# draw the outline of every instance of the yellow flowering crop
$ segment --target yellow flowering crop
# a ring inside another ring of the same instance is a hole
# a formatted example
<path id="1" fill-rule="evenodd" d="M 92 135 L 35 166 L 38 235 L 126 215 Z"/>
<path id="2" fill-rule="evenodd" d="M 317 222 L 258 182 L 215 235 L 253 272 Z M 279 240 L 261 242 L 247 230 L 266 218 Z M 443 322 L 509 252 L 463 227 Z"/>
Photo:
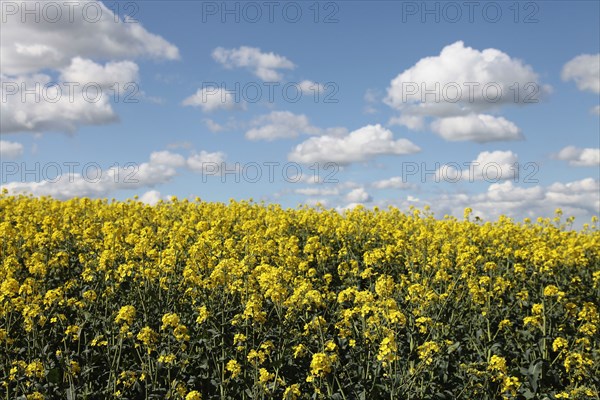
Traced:
<path id="1" fill-rule="evenodd" d="M 229 360 L 226 366 L 226 370 L 230 372 L 231 373 L 231 377 L 234 378 L 238 376 L 241 372 L 241 367 L 239 363 L 235 360 Z"/>
<path id="2" fill-rule="evenodd" d="M 324 376 L 332 371 L 332 357 L 324 353 L 315 353 L 312 358 L 312 360 L 310 364 L 311 374 L 315 376 Z"/>
<path id="3" fill-rule="evenodd" d="M 125 306 L 121 307 L 115 319 L 116 324 L 117 323 L 125 323 L 129 325 L 131 325 L 132 324 L 135 317 L 136 310 L 134 306 L 128 305 Z"/>
<path id="4" fill-rule="evenodd" d="M 520 222 L 504 217 L 487 222 L 472 217 L 472 210 L 466 208 L 463 219 L 448 217 L 436 219 L 429 210 L 367 209 L 360 207 L 344 212 L 304 206 L 294 209 L 245 201 L 226 204 L 174 199 L 149 206 L 134 200 L 120 201 L 73 199 L 67 201 L 0 194 L 0 398 L 166 398 L 184 400 L 227 398 L 325 399 L 330 398 L 400 399 L 451 398 L 484 399 L 557 398 L 578 399 L 597 398 L 600 381 L 600 237 L 597 218 L 578 231 L 562 221 L 561 211 L 555 218 Z"/>

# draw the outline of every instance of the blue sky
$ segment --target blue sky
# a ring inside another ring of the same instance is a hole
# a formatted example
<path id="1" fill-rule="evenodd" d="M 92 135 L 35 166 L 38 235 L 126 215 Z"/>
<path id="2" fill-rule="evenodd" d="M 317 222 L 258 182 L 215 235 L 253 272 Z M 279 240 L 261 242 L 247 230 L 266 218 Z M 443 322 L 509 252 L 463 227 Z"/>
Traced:
<path id="1" fill-rule="evenodd" d="M 78 196 L 128 198 L 137 195 L 149 204 L 173 195 L 213 201 L 253 198 L 292 207 L 306 203 L 341 209 L 364 203 L 366 207 L 394 205 L 403 209 L 430 204 L 437 215 L 460 214 L 467 205 L 488 220 L 504 214 L 517 218 L 552 215 L 558 206 L 582 222 L 599 213 L 600 81 L 600 1 L 473 2 L 472 17 L 465 2 L 396 2 L 392 1 L 282 2 L 127 1 L 104 3 L 81 1 L 74 6 L 72 19 L 63 5 L 60 18 L 52 6 L 31 2 L 29 15 L 20 2 L 2 1 L 1 70 L 2 89 L 1 128 L 2 187 L 14 193 L 25 192 L 66 198 Z M 22 96 L 23 87 L 35 92 L 36 84 L 62 87 L 62 96 L 54 103 L 43 91 L 39 102 L 32 95 Z M 94 104 L 80 88 L 93 83 L 104 96 Z M 64 82 L 80 84 L 68 101 Z M 318 165 L 321 177 L 338 182 L 316 182 L 312 178 Z M 299 101 L 291 102 L 282 88 L 293 94 L 302 89 Z M 223 93 L 208 88 L 212 82 L 222 85 Z M 257 86 L 263 90 L 254 103 L 251 99 Z M 115 174 L 114 166 L 134 165 Z M 472 100 L 465 82 L 474 85 Z M 254 23 L 256 8 L 263 13 Z M 123 101 L 130 94 L 136 103 Z M 263 175 L 252 183 L 256 171 Z M 303 174 L 297 182 L 294 170 Z M 269 3 L 274 11 L 269 21 Z"/>

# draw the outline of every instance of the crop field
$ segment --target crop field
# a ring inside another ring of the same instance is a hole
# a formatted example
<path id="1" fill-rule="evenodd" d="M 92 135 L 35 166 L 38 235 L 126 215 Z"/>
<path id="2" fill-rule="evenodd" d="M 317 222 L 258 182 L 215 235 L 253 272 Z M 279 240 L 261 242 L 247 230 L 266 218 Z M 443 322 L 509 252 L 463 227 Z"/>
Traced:
<path id="1" fill-rule="evenodd" d="M 225 204 L 173 199 L 150 206 L 134 200 L 114 201 L 77 198 L 66 200 L 0 195 L 0 394 L 2 399 L 408 399 L 597 399 L 600 382 L 600 234 L 597 217 L 578 230 L 571 229 L 573 220 L 558 210 L 554 219 L 481 221 L 466 208 L 464 219 L 431 215 L 430 210 L 366 209 L 359 207 L 343 213 L 320 208 L 289 209 L 246 201 Z"/>

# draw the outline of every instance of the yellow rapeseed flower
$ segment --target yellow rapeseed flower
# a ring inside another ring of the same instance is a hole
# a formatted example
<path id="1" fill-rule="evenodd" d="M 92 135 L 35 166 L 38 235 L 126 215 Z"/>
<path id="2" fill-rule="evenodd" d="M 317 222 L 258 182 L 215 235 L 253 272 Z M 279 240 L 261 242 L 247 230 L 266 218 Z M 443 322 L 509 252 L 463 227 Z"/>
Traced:
<path id="1" fill-rule="evenodd" d="M 121 307 L 115 318 L 115 322 L 118 323 L 124 323 L 128 325 L 132 325 L 135 317 L 136 311 L 135 307 L 130 305 L 126 305 L 126 306 Z"/>

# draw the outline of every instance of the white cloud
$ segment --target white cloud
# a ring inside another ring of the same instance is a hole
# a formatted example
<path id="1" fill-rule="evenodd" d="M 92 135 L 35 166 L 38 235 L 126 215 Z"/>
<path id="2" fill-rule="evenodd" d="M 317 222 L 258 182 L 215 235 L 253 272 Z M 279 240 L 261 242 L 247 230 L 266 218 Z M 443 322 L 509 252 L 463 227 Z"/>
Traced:
<path id="1" fill-rule="evenodd" d="M 164 39 L 145 30 L 139 22 L 129 19 L 125 22 L 117 17 L 101 2 L 85 0 L 78 2 L 52 2 L 53 10 L 60 9 L 60 17 L 55 21 L 30 15 L 22 23 L 19 7 L 46 7 L 45 2 L 13 3 L 17 13 L 7 12 L 4 18 L 0 40 L 0 68 L 3 73 L 0 77 L 6 97 L 0 107 L 0 132 L 9 133 L 22 131 L 31 132 L 55 131 L 74 132 L 82 125 L 101 125 L 118 121 L 118 117 L 111 107 L 111 101 L 119 96 L 118 101 L 127 101 L 122 95 L 139 96 L 151 102 L 158 99 L 146 95 L 135 86 L 139 78 L 139 66 L 131 60 L 140 57 L 172 60 L 179 58 L 178 49 Z M 22 96 L 22 88 L 28 92 L 33 90 L 37 95 L 29 94 Z M 96 63 L 93 59 L 101 59 L 105 64 Z"/>
<path id="2" fill-rule="evenodd" d="M 315 162 L 335 162 L 343 165 L 357 162 L 366 161 L 378 155 L 401 155 L 419 152 L 420 148 L 406 139 L 394 140 L 392 132 L 378 125 L 368 125 L 341 137 L 328 135 L 313 137 L 297 145 L 288 156 L 288 160 L 308 164 Z"/>
<path id="3" fill-rule="evenodd" d="M 87 170 L 85 175 L 80 173 L 64 174 L 52 179 L 41 180 L 36 182 L 11 182 L 1 186 L 7 189 L 11 194 L 28 193 L 38 196 L 51 196 L 58 199 L 66 199 L 74 197 L 105 197 L 119 190 L 138 190 L 142 188 L 151 187 L 168 182 L 176 175 L 176 168 L 153 162 L 141 163 L 134 169 L 121 167 L 117 168 L 111 168 L 96 173 L 92 170 Z"/>
<path id="4" fill-rule="evenodd" d="M 191 155 L 187 159 L 179 154 L 168 151 L 151 152 L 148 162 L 118 167 L 113 167 L 103 170 L 96 171 L 92 168 L 71 173 L 64 173 L 56 177 L 52 175 L 36 181 L 14 181 L 0 186 L 0 190 L 6 188 L 11 194 L 28 193 L 38 196 L 44 196 L 48 195 L 58 199 L 66 199 L 74 197 L 105 197 L 119 190 L 137 190 L 154 187 L 171 181 L 177 176 L 179 168 L 186 168 L 194 172 L 210 175 L 219 175 L 224 167 L 229 171 L 231 168 L 225 166 L 225 154 L 221 152 L 212 152 L 202 151 Z M 161 195 L 156 190 L 149 190 L 144 196 L 149 204 Z"/>
<path id="5" fill-rule="evenodd" d="M 390 177 L 392 178 L 376 181 L 371 185 L 377 189 L 408 189 L 413 187 L 413 185 L 407 182 L 401 177 L 395 176 L 397 177 Z"/>
<path id="6" fill-rule="evenodd" d="M 479 154 L 477 158 L 469 163 L 457 163 L 458 170 L 453 164 L 445 164 L 437 171 L 436 176 L 438 181 L 457 182 L 461 180 L 471 182 L 484 180 L 488 182 L 495 182 L 502 180 L 517 179 L 519 176 L 518 155 L 510 151 L 491 151 L 493 152 L 484 151 Z"/>
<path id="7" fill-rule="evenodd" d="M 302 97 L 313 99 L 315 95 L 319 94 L 325 91 L 325 85 L 313 81 L 307 80 L 303 80 L 296 85 L 302 93 Z"/>
<path id="8" fill-rule="evenodd" d="M 191 170 L 198 173 L 219 174 L 225 162 L 226 155 L 222 152 L 208 152 L 203 150 L 199 153 L 195 153 L 188 158 L 186 162 L 187 167 Z"/>
<path id="9" fill-rule="evenodd" d="M 586 91 L 590 91 L 594 93 L 600 93 L 600 53 L 595 55 L 589 54 L 583 54 L 576 57 L 571 60 L 564 65 L 561 76 L 564 81 L 574 80 L 579 90 Z"/>
<path id="10" fill-rule="evenodd" d="M 594 107 L 590 110 L 591 113 L 596 115 L 600 115 L 600 105 L 598 105 Z"/>
<path id="11" fill-rule="evenodd" d="M 486 176 L 493 179 L 494 172 L 489 172 L 495 168 L 499 169 L 497 178 L 502 180 L 515 179 L 519 178 L 518 161 L 518 155 L 509 150 L 507 151 L 485 151 L 480 153 L 476 159 L 472 162 L 473 168 L 473 179 L 477 180 L 486 179 Z"/>
<path id="12" fill-rule="evenodd" d="M 361 187 L 354 189 L 347 193 L 345 197 L 345 200 L 350 203 L 365 203 L 370 202 L 372 201 L 372 197 L 367 193 L 365 189 Z"/>
<path id="13" fill-rule="evenodd" d="M 185 106 L 198 106 L 205 112 L 212 112 L 218 110 L 246 110 L 246 104 L 240 99 L 236 98 L 235 92 L 226 90 L 222 88 L 204 88 L 202 89 L 198 89 L 196 93 L 183 100 L 182 104 Z"/>
<path id="14" fill-rule="evenodd" d="M 496 141 L 521 140 L 523 137 L 520 129 L 513 123 L 502 117 L 497 117 L 485 114 L 471 114 L 464 116 L 460 116 L 440 118 L 431 123 L 431 129 L 443 138 L 449 141 L 465 141 L 469 140 L 481 143 Z"/>
<path id="15" fill-rule="evenodd" d="M 539 83 L 538 75 L 531 67 L 499 50 L 490 48 L 481 51 L 465 46 L 461 40 L 443 48 L 439 55 L 423 58 L 392 80 L 387 90 L 386 104 L 399 111 L 400 115 L 391 119 L 390 124 L 402 125 L 414 130 L 423 129 L 427 117 L 434 118 L 433 126 L 439 129 L 441 125 L 452 125 L 452 127 L 444 126 L 444 131 L 452 130 L 451 134 L 441 136 L 449 140 L 470 140 L 482 142 L 493 140 L 513 140 L 521 137 L 519 130 L 512 122 L 500 117 L 494 117 L 485 113 L 499 110 L 503 106 L 511 104 L 526 105 L 544 98 L 550 93 L 552 87 Z M 439 122 L 435 118 L 463 118 Z"/>
<path id="16" fill-rule="evenodd" d="M 136 83 L 139 79 L 139 68 L 137 64 L 131 61 L 108 62 L 104 65 L 98 64 L 89 59 L 85 59 L 80 57 L 75 57 L 68 66 L 60 70 L 60 80 L 63 82 L 75 82 L 84 85 L 91 83 L 100 85 L 101 88 L 122 92 L 125 90 L 124 86 L 129 83 Z M 106 91 L 105 94 L 109 95 L 113 92 Z"/>
<path id="17" fill-rule="evenodd" d="M 502 207 L 502 203 L 518 204 L 522 206 L 530 202 L 542 200 L 544 197 L 544 192 L 542 187 L 538 186 L 527 188 L 517 186 L 511 181 L 508 181 L 500 183 L 494 183 L 489 186 L 487 192 L 483 195 L 475 196 L 476 200 L 494 203 L 499 207 Z"/>
<path id="18" fill-rule="evenodd" d="M 324 183 L 324 178 L 321 176 L 315 173 L 306 173 L 300 176 L 300 180 L 298 182 L 309 184 L 319 184 Z"/>
<path id="19" fill-rule="evenodd" d="M 154 164 L 164 165 L 167 166 L 177 168 L 184 166 L 186 164 L 186 160 L 182 155 L 168 151 L 160 151 L 151 153 L 150 158 L 150 162 Z"/>
<path id="20" fill-rule="evenodd" d="M 298 115 L 288 111 L 274 111 L 269 114 L 261 116 L 252 121 L 251 124 L 256 127 L 247 131 L 245 135 L 248 140 L 264 140 L 271 141 L 276 139 L 289 138 L 294 138 L 303 133 L 313 135 L 319 134 L 321 131 L 320 129 L 311 125 L 308 118 L 304 114 Z"/>
<path id="21" fill-rule="evenodd" d="M 587 178 L 582 180 L 565 183 L 555 183 L 545 187 L 540 185 L 525 187 L 519 186 L 512 181 L 490 184 L 485 192 L 473 194 L 461 193 L 447 193 L 435 196 L 426 200 L 420 199 L 413 201 L 406 200 L 397 202 L 393 201 L 383 201 L 380 205 L 394 205 L 406 210 L 411 205 L 421 208 L 426 205 L 430 205 L 438 217 L 447 214 L 462 218 L 464 208 L 469 207 L 473 208 L 473 215 L 478 216 L 486 220 L 495 220 L 502 214 L 517 219 L 553 216 L 555 208 L 561 208 L 566 216 L 575 216 L 580 223 L 587 222 L 594 215 L 598 215 L 600 208 L 600 182 L 592 178 Z"/>
<path id="22" fill-rule="evenodd" d="M 101 2 L 83 0 L 76 3 L 73 10 L 69 10 L 68 2 L 56 2 L 52 4 L 61 8 L 61 17 L 55 23 L 47 18 L 41 18 L 36 22 L 34 17 L 28 17 L 25 22 L 21 21 L 22 12 L 3 15 L 2 34 L 0 38 L 0 67 L 4 74 L 17 75 L 31 73 L 45 69 L 60 69 L 69 65 L 74 57 L 106 59 L 130 59 L 134 57 L 147 56 L 152 58 L 173 60 L 179 58 L 179 52 L 176 46 L 157 35 L 150 33 L 138 22 L 127 23 L 122 20 L 115 21 L 115 14 Z M 94 21 L 97 14 L 101 16 L 100 20 Z M 14 3 L 20 8 L 25 3 Z M 41 6 L 44 2 L 36 2 L 37 6 Z M 36 6 L 32 2 L 30 7 Z"/>
<path id="23" fill-rule="evenodd" d="M 154 205 L 158 203 L 161 200 L 166 200 L 162 196 L 160 192 L 156 190 L 151 190 L 146 192 L 139 197 L 139 201 L 150 205 Z"/>
<path id="24" fill-rule="evenodd" d="M 518 103 L 524 101 L 526 96 L 525 85 L 532 82 L 538 85 L 540 96 L 547 94 L 551 88 L 538 84 L 538 76 L 531 67 L 499 50 L 490 48 L 479 51 L 470 47 L 465 47 L 461 40 L 443 48 L 440 55 L 421 59 L 415 65 L 401 73 L 391 82 L 385 102 L 397 110 L 404 110 L 413 105 L 425 105 L 425 114 L 435 116 L 445 116 L 448 112 L 463 113 L 467 110 L 484 110 L 495 109 L 500 104 L 515 103 L 515 90 L 510 88 L 517 83 L 522 89 L 519 93 Z M 493 101 L 497 94 L 492 87 L 500 88 L 498 101 Z M 428 94 L 423 90 L 434 91 L 439 95 L 437 100 L 433 94 Z M 418 92 L 411 94 L 412 88 Z M 440 89 L 435 90 L 437 84 Z"/>
<path id="25" fill-rule="evenodd" d="M 0 106 L 0 133 L 10 133 L 24 131 L 34 132 L 43 131 L 54 131 L 75 132 L 80 125 L 99 125 L 116 122 L 118 118 L 111 105 L 111 100 L 118 97 L 118 101 L 125 101 L 124 93 L 135 96 L 138 87 L 129 85 L 137 85 L 138 75 L 138 65 L 131 61 L 109 62 L 104 65 L 98 64 L 91 60 L 75 57 L 69 65 L 60 71 L 60 78 L 57 82 L 48 74 L 36 74 L 13 77 L 1 75 L 5 99 Z"/>
<path id="26" fill-rule="evenodd" d="M 600 148 L 578 148 L 574 146 L 568 146 L 560 150 L 560 152 L 555 156 L 560 160 L 568 161 L 569 165 L 576 166 L 582 166 L 586 167 L 595 166 L 600 166 Z"/>
<path id="27" fill-rule="evenodd" d="M 23 153 L 23 145 L 20 143 L 8 141 L 0 140 L 0 159 L 14 159 L 20 157 Z"/>
<path id="28" fill-rule="evenodd" d="M 344 127 L 334 127 L 330 128 L 327 128 L 323 130 L 321 130 L 320 134 L 323 134 L 332 137 L 341 138 L 347 135 L 348 135 L 348 129 Z"/>
<path id="29" fill-rule="evenodd" d="M 599 181 L 592 178 L 587 178 L 583 180 L 566 183 L 554 183 L 548 187 L 545 198 L 549 204 L 564 208 L 565 215 L 598 215 L 600 211 L 600 186 Z"/>
<path id="30" fill-rule="evenodd" d="M 595 192 L 597 196 L 600 196 L 600 192 L 598 190 L 600 187 L 600 182 L 591 178 L 586 178 L 581 180 L 565 183 L 556 182 L 549 186 L 548 192 L 554 194 L 567 194 L 571 193 L 575 195 L 581 192 Z"/>
<path id="31" fill-rule="evenodd" d="M 389 123 L 391 125 L 395 125 L 404 126 L 411 130 L 420 130 L 424 129 L 425 125 L 425 119 L 423 116 L 413 115 L 408 115 L 402 114 L 404 115 L 397 116 L 390 118 Z"/>
<path id="32" fill-rule="evenodd" d="M 49 75 L 42 74 L 12 78 L 0 75 L 0 81 L 12 91 L 4 93 L 6 99 L 0 106 L 0 133 L 55 131 L 66 132 L 75 132 L 80 125 L 101 125 L 118 121 L 118 117 L 111 106 L 109 96 L 101 90 L 98 100 L 94 101 L 97 91 L 92 87 L 83 91 L 83 85 L 71 86 L 73 92 L 69 93 L 69 86 L 60 83 L 56 86 L 52 86 L 53 80 Z M 21 90 L 23 86 L 27 90 L 34 90 L 37 94 L 37 98 L 32 94 L 23 95 Z M 45 92 L 43 87 L 49 87 Z"/>
<path id="33" fill-rule="evenodd" d="M 258 48 L 243 46 L 236 49 L 227 49 L 220 47 L 216 48 L 212 54 L 213 59 L 229 69 L 236 67 L 241 67 L 250 69 L 252 73 L 264 81 L 280 81 L 282 77 L 278 70 L 283 69 L 292 69 L 296 66 L 292 62 L 283 56 L 278 55 L 272 52 L 268 53 L 264 53 Z"/>

